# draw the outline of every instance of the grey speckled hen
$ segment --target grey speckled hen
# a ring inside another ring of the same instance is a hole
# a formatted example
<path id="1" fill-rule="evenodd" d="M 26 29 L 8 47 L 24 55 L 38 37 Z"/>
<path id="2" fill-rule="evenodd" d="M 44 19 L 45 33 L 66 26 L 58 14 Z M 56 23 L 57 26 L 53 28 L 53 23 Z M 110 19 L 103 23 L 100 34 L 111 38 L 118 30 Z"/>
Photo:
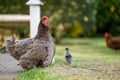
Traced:
<path id="1" fill-rule="evenodd" d="M 20 60 L 20 64 L 23 68 L 28 70 L 33 68 L 37 66 L 45 67 L 49 66 L 52 62 L 55 52 L 55 46 L 54 41 L 50 33 L 49 34 L 48 25 L 48 18 L 47 16 L 43 16 L 40 22 L 38 27 L 38 31 L 35 37 L 33 38 L 26 39 L 21 41 L 15 42 L 13 38 L 11 37 L 8 38 L 6 42 L 7 42 L 6 46 L 8 51 L 10 52 L 11 56 L 13 56 L 15 58 Z M 16 45 L 18 46 L 15 46 Z"/>

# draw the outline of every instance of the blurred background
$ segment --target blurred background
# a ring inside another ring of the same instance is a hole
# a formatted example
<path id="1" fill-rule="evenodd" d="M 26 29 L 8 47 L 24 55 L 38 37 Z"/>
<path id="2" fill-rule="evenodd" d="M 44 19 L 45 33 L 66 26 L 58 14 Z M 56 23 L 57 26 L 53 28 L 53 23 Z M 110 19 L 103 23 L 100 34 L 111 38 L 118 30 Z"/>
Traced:
<path id="1" fill-rule="evenodd" d="M 103 37 L 103 36 L 105 32 L 109 32 L 113 35 L 116 36 L 120 35 L 120 0 L 41 0 L 44 4 L 45 5 L 41 6 L 41 16 L 44 15 L 45 15 L 49 16 L 50 20 L 50 28 L 49 26 L 50 31 L 54 38 L 56 43 L 60 43 L 60 39 L 61 40 L 65 38 L 79 38 L 92 37 L 90 38 L 97 37 Z M 0 48 L 3 48 L 5 45 L 5 39 L 10 35 L 14 35 L 16 39 L 21 39 L 29 37 L 30 33 L 29 22 L 27 21 L 20 23 L 12 22 L 6 22 L 0 21 Z M 25 3 L 29 0 L 0 0 L 0 14 L 12 14 L 29 15 L 29 5 L 28 7 Z"/>

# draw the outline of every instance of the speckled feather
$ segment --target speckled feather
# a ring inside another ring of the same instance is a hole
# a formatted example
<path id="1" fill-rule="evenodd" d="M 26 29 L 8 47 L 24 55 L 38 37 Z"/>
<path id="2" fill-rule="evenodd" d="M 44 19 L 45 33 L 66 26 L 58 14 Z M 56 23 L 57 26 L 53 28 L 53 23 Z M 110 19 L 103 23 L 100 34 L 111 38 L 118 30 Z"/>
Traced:
<path id="1" fill-rule="evenodd" d="M 69 48 L 66 48 L 66 52 L 65 59 L 68 64 L 71 64 L 72 60 L 72 55 L 70 53 Z"/>

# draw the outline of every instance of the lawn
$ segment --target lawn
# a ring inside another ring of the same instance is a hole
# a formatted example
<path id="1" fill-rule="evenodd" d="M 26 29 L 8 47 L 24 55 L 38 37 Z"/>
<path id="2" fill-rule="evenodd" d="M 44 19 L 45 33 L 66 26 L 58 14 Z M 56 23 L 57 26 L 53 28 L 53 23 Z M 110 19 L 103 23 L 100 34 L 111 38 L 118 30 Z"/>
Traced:
<path id="1" fill-rule="evenodd" d="M 54 64 L 49 66 L 50 67 L 42 68 L 36 68 L 32 70 L 28 71 L 25 71 L 19 74 L 21 75 L 18 76 L 18 80 L 119 80 L 120 76 L 120 51 L 115 51 L 110 49 L 106 47 L 105 40 L 102 38 L 81 38 L 83 39 L 79 38 L 81 39 L 63 39 L 59 45 L 56 45 L 56 49 L 55 62 Z M 65 49 L 66 47 L 70 48 L 71 53 L 73 57 L 73 60 L 71 65 L 66 64 L 65 59 L 64 61 Z"/>

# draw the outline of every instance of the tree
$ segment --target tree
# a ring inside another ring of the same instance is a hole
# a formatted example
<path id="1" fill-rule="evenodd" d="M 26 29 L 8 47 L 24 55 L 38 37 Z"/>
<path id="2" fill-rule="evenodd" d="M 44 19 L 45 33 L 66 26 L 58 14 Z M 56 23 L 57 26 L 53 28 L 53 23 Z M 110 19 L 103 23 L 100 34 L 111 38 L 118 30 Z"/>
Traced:
<path id="1" fill-rule="evenodd" d="M 120 12 L 120 0 L 98 0 L 97 5 L 97 12 L 96 16 L 97 24 L 96 22 L 97 30 L 98 35 L 99 33 L 104 34 L 105 32 L 109 32 L 115 35 L 119 35 L 120 33 L 120 16 L 119 18 Z"/>

